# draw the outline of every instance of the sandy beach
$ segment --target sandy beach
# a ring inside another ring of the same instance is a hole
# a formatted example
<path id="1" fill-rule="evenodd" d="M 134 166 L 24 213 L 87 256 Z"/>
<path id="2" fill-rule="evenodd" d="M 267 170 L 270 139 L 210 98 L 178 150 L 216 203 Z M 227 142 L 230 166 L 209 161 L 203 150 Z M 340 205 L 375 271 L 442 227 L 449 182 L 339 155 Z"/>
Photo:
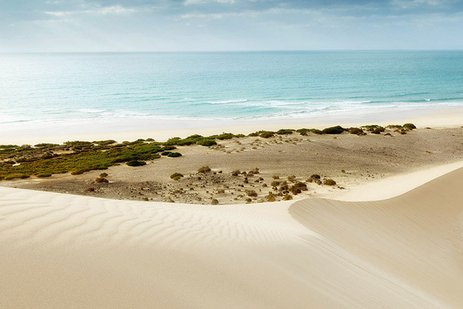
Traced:
<path id="1" fill-rule="evenodd" d="M 76 175 L 72 173 L 56 174 L 51 177 L 42 178 L 33 176 L 27 179 L 3 180 L 0 185 L 19 188 L 85 195 L 104 198 L 202 204 L 236 204 L 320 197 L 332 198 L 349 192 L 360 186 L 364 187 L 379 179 L 419 171 L 426 168 L 463 161 L 463 128 L 428 128 L 415 129 L 404 134 L 388 129 L 380 134 L 359 135 L 346 133 L 340 134 L 312 134 L 302 135 L 298 132 L 282 135 L 277 134 L 267 138 L 250 136 L 217 141 L 217 145 L 206 147 L 198 145 L 180 146 L 173 150 L 183 155 L 177 158 L 162 156 L 140 167 L 130 167 L 124 163 L 111 166 L 103 171 L 95 170 Z M 391 181 L 373 189 L 387 193 L 393 186 L 407 190 L 410 186 L 399 181 Z M 335 181 L 331 186 L 324 183 L 328 180 Z M 207 172 L 199 171 L 206 167 Z M 313 179 L 315 174 L 320 179 Z"/>
<path id="2" fill-rule="evenodd" d="M 301 308 L 309 306 L 322 307 L 385 307 L 406 308 L 457 307 L 463 304 L 463 287 L 461 233 L 462 168 L 451 172 L 444 166 L 440 173 L 448 173 L 394 198 L 375 202 L 347 202 L 324 199 L 307 199 L 296 202 L 285 202 L 254 205 L 208 206 L 121 201 L 8 188 L 0 188 L 0 262 L 2 275 L 0 279 L 0 306 L 7 308 L 146 308 L 150 307 L 175 308 Z M 416 174 L 401 177 L 403 183 L 416 182 Z"/>
<path id="3" fill-rule="evenodd" d="M 49 177 L 2 181 L 0 191 L 0 306 L 7 308 L 290 308 L 322 307 L 415 308 L 458 307 L 463 304 L 463 286 L 461 233 L 463 161 L 463 128 L 435 123 L 436 127 L 424 126 L 402 132 L 394 126 L 379 133 L 351 134 L 346 131 L 340 134 L 275 134 L 267 138 L 251 136 L 222 140 L 210 147 L 195 145 L 176 147 L 181 156 L 177 158 L 161 157 L 138 167 L 117 164 L 104 171 L 107 182 L 100 182 L 102 171 L 96 170 L 77 175 L 66 174 Z M 182 173 L 183 177 L 172 180 L 173 172 Z M 335 180 L 335 185 L 325 183 L 327 179 Z"/>
<path id="4" fill-rule="evenodd" d="M 174 1 L 58 0 L 0 1 L 0 309 L 153 309 L 463 308 L 463 35 L 463 0 L 322 1 L 278 0 L 178 0 Z"/>
<path id="5" fill-rule="evenodd" d="M 58 122 L 35 122 L 28 124 L 20 123 L 10 123 L 0 124 L 0 139 L 3 144 L 20 144 L 57 143 L 76 140 L 92 140 L 117 139 L 117 141 L 134 140 L 141 138 L 153 138 L 159 141 L 163 141 L 175 136 L 185 137 L 193 134 L 212 135 L 226 132 L 247 134 L 260 130 L 277 130 L 283 128 L 303 128 L 307 127 L 320 129 L 339 124 L 349 127 L 355 127 L 370 124 L 376 124 L 385 126 L 390 124 L 411 122 L 422 128 L 426 127 L 441 128 L 453 128 L 463 125 L 461 117 L 463 113 L 463 108 L 456 106 L 432 106 L 423 108 L 410 108 L 401 110 L 393 108 L 361 111 L 337 113 L 326 113 L 288 118 L 280 117 L 270 118 L 238 119 L 202 118 L 192 119 L 152 117 L 129 117 L 93 119 Z"/>

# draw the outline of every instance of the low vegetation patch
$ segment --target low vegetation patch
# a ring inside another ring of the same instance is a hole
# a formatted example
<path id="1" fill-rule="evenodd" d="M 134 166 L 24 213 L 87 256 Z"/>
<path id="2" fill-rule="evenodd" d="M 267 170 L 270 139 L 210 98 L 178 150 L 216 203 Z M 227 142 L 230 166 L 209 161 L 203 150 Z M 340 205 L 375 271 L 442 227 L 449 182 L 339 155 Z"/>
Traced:
<path id="1" fill-rule="evenodd" d="M 276 133 L 280 135 L 289 135 L 294 133 L 296 131 L 293 129 L 281 129 L 276 132 Z"/>
<path id="2" fill-rule="evenodd" d="M 99 177 L 95 179 L 95 182 L 98 183 L 109 183 L 109 182 L 106 178 L 102 177 Z"/>
<path id="3" fill-rule="evenodd" d="M 217 145 L 217 143 L 214 139 L 206 138 L 202 138 L 204 139 L 200 139 L 195 143 L 198 145 L 209 147 L 212 146 Z"/>
<path id="4" fill-rule="evenodd" d="M 411 130 L 416 129 L 416 126 L 412 123 L 405 123 L 402 127 L 407 130 Z"/>
<path id="5" fill-rule="evenodd" d="M 306 182 L 311 183 L 315 183 L 319 185 L 321 185 L 321 176 L 317 174 L 314 174 L 310 176 L 306 181 Z"/>
<path id="6" fill-rule="evenodd" d="M 220 202 L 216 199 L 212 199 L 211 201 L 211 205 L 218 205 L 219 203 Z"/>
<path id="7" fill-rule="evenodd" d="M 254 190 L 247 190 L 244 192 L 248 195 L 246 196 L 253 197 L 257 197 L 258 195 L 256 191 Z"/>
<path id="8" fill-rule="evenodd" d="M 367 126 L 362 126 L 362 129 L 366 130 L 368 132 L 375 134 L 380 134 L 385 131 L 385 128 L 381 126 L 377 125 L 365 125 Z"/>
<path id="9" fill-rule="evenodd" d="M 204 166 L 198 169 L 198 173 L 209 173 L 211 172 L 211 168 L 208 166 Z"/>
<path id="10" fill-rule="evenodd" d="M 301 128 L 303 129 L 300 129 L 296 130 L 296 132 L 303 136 L 307 136 L 309 133 L 318 134 L 318 135 L 323 134 L 321 130 L 315 129 Z"/>
<path id="11" fill-rule="evenodd" d="M 127 165 L 133 167 L 137 167 L 146 165 L 146 162 L 144 161 L 136 160 L 132 160 L 128 162 L 127 161 Z"/>
<path id="12" fill-rule="evenodd" d="M 48 143 L 42 143 L 34 146 L 28 145 L 0 145 L 0 180 L 24 179 L 32 176 L 44 178 L 57 174 L 71 173 L 73 175 L 79 175 L 94 170 L 104 170 L 112 166 L 123 163 L 134 167 L 146 165 L 147 161 L 155 160 L 163 156 L 172 158 L 181 157 L 182 153 L 173 151 L 178 146 L 198 145 L 208 147 L 217 145 L 217 141 L 221 141 L 245 137 L 243 134 L 222 133 L 218 135 L 206 136 L 195 134 L 185 138 L 175 137 L 171 138 L 165 142 L 157 142 L 152 139 L 139 139 L 132 142 L 126 141 L 118 144 L 115 140 L 87 141 L 72 141 L 66 142 L 61 145 Z M 385 128 L 378 125 L 369 125 L 358 128 L 345 129 L 340 126 L 329 127 L 322 130 L 304 128 L 296 130 L 292 129 L 281 129 L 275 132 L 262 130 L 249 134 L 250 136 L 266 138 L 297 133 L 304 136 L 310 134 L 341 134 L 345 132 L 358 135 L 373 134 L 382 134 L 386 129 L 402 134 L 406 134 L 417 127 L 411 123 L 406 123 L 402 125 L 390 125 Z M 321 179 L 311 177 L 306 181 L 321 184 Z M 231 175 L 238 176 L 240 171 L 234 171 Z"/>
<path id="13" fill-rule="evenodd" d="M 260 131 L 259 131 L 249 134 L 249 136 L 255 137 L 270 138 L 274 136 L 275 136 L 275 132 L 262 130 Z"/>
<path id="14" fill-rule="evenodd" d="M 172 148 L 156 142 L 147 142 L 142 140 L 118 144 L 113 140 L 95 142 L 75 141 L 67 142 L 61 145 L 51 144 L 39 144 L 35 146 L 23 145 L 24 146 L 10 145 L 0 145 L 0 180 L 22 179 L 34 176 L 44 178 L 57 174 L 70 173 L 74 175 L 79 175 L 92 170 L 104 170 L 114 165 L 125 163 L 130 166 L 141 166 L 146 164 L 146 161 L 154 160 L 160 158 L 160 153 Z"/>
<path id="15" fill-rule="evenodd" d="M 360 135 L 366 135 L 366 134 L 363 130 L 363 129 L 355 127 L 351 127 L 353 128 L 349 128 L 348 131 L 351 134 L 362 136 Z"/>
<path id="16" fill-rule="evenodd" d="M 180 173 L 177 173 L 177 172 L 173 174 L 169 177 L 172 179 L 176 181 L 177 181 L 184 177 L 184 175 Z"/>
<path id="17" fill-rule="evenodd" d="M 341 134 L 346 130 L 343 127 L 339 126 L 333 126 L 335 127 L 331 127 L 323 129 L 322 132 L 324 134 Z"/>
<path id="18" fill-rule="evenodd" d="M 336 185 L 336 181 L 335 181 L 332 179 L 327 178 L 323 180 L 323 184 L 329 186 L 334 186 Z"/>
<path id="19" fill-rule="evenodd" d="M 173 152 L 165 151 L 167 152 L 163 152 L 162 155 L 165 156 L 172 158 L 181 157 L 182 155 L 181 153 L 177 152 Z"/>

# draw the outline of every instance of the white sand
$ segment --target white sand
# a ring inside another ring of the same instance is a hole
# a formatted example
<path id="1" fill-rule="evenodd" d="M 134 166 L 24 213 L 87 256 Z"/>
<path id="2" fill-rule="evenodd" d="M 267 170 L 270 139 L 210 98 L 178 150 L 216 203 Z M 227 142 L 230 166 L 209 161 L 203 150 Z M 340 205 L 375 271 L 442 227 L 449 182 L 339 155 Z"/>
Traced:
<path id="1" fill-rule="evenodd" d="M 407 173 L 388 177 L 362 185 L 354 187 L 346 192 L 342 191 L 329 196 L 332 199 L 343 201 L 375 201 L 389 199 L 401 195 L 430 181 L 446 174 L 452 171 L 463 167 L 463 161 L 462 161 L 436 166 Z"/>
<path id="2" fill-rule="evenodd" d="M 0 187 L 0 308 L 260 308 L 361 307 L 402 308 L 463 307 L 463 169 L 459 169 L 396 198 L 375 202 L 350 202 L 310 199 L 292 203 L 231 206 L 172 205 L 126 201 L 117 201 Z"/>
<path id="3" fill-rule="evenodd" d="M 339 125 L 347 127 L 374 124 L 384 125 L 410 122 L 414 123 L 419 127 L 431 127 L 435 128 L 452 127 L 458 127 L 463 125 L 463 107 L 455 107 L 433 106 L 435 107 L 421 108 L 399 109 L 395 108 L 360 111 L 353 113 L 325 113 L 292 118 L 279 118 L 233 119 L 160 119 L 147 117 L 111 119 L 95 119 L 58 122 L 8 123 L 0 123 L 0 144 L 34 144 L 47 142 L 60 143 L 71 140 L 93 140 L 116 139 L 117 141 L 134 140 L 141 138 L 154 138 L 160 141 L 176 136 L 186 137 L 192 134 L 212 135 L 227 132 L 248 134 L 262 129 L 271 130 L 277 130 L 283 128 L 325 128 L 330 126 Z"/>

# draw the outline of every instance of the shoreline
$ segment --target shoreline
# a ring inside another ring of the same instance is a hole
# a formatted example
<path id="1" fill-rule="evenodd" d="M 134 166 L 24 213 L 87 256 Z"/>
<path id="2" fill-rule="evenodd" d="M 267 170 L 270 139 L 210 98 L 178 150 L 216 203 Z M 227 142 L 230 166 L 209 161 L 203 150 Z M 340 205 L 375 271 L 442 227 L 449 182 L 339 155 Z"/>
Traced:
<path id="1" fill-rule="evenodd" d="M 114 139 L 118 141 L 133 140 L 140 138 L 153 138 L 158 141 L 164 141 L 174 136 L 185 137 L 193 134 L 210 135 L 219 134 L 226 132 L 237 134 L 247 134 L 259 130 L 276 130 L 284 128 L 300 128 L 309 127 L 318 129 L 338 125 L 349 127 L 371 124 L 385 125 L 410 122 L 414 123 L 419 127 L 447 128 L 463 126 L 463 107 L 450 107 L 434 106 L 428 108 L 409 110 L 386 110 L 380 113 L 371 111 L 357 114 L 328 114 L 297 118 L 239 119 L 234 120 L 182 119 L 143 118 L 119 119 L 92 119 L 70 123 L 41 123 L 34 126 L 26 126 L 22 123 L 13 123 L 0 124 L 0 144 L 24 144 L 49 143 L 60 143 L 73 140 L 95 140 Z"/>

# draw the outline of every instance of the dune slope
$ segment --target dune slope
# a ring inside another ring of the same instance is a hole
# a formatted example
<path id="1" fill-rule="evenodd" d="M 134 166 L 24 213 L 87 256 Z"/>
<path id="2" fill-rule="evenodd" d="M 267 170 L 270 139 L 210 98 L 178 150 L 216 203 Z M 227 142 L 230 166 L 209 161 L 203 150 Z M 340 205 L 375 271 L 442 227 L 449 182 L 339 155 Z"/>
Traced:
<path id="1" fill-rule="evenodd" d="M 366 202 L 348 202 L 312 199 L 291 203 L 231 206 L 177 205 L 108 200 L 44 192 L 0 188 L 0 308 L 250 308 L 365 307 L 430 307 L 463 305 L 463 168 L 426 184 L 399 197 L 384 201 Z"/>
<path id="2" fill-rule="evenodd" d="M 372 268 L 393 283 L 410 288 L 410 292 L 421 297 L 427 297 L 431 304 L 459 307 L 463 306 L 463 189 L 463 168 L 425 184 L 401 196 L 387 200 L 370 202 L 342 202 L 327 200 L 308 200 L 297 203 L 290 208 L 290 213 L 312 231 L 322 235 L 325 241 L 334 243 L 361 262 L 358 266 L 365 268 Z"/>

